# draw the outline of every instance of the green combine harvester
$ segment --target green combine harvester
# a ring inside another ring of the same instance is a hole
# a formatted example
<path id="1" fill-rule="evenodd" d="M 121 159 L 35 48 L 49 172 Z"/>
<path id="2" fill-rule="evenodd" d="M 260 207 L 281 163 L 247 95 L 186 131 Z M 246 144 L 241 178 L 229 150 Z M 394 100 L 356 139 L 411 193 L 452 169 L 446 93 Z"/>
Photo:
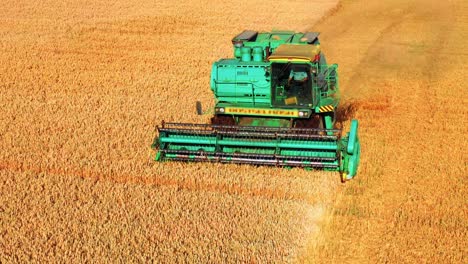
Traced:
<path id="1" fill-rule="evenodd" d="M 295 167 L 316 168 L 339 171 L 343 181 L 353 178 L 356 174 L 360 157 L 360 148 L 357 119 L 351 121 L 350 132 L 343 137 L 340 130 L 334 129 L 335 113 L 339 103 L 338 92 L 338 76 L 336 64 L 328 65 L 324 55 L 321 51 L 317 32 L 298 33 L 287 31 L 260 32 L 247 30 L 232 39 L 234 58 L 220 60 L 214 63 L 211 73 L 211 88 L 216 99 L 215 112 L 210 124 L 162 123 L 157 129 L 159 135 L 155 139 L 154 145 L 158 148 L 155 160 L 160 161 L 172 160 L 179 161 L 198 161 Z M 201 107 L 197 105 L 199 112 Z"/>

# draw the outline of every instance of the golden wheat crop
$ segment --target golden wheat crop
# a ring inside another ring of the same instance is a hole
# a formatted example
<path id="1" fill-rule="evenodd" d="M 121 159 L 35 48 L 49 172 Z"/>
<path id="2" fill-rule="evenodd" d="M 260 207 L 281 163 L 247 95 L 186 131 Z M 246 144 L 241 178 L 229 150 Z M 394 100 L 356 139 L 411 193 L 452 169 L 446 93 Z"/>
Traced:
<path id="1" fill-rule="evenodd" d="M 336 178 L 330 174 L 247 166 L 203 164 L 155 163 L 151 158 L 155 154 L 150 148 L 154 135 L 154 126 L 162 120 L 190 122 L 207 122 L 210 115 L 196 116 L 195 101 L 200 99 L 207 109 L 214 102 L 208 85 L 211 65 L 216 59 L 232 56 L 230 38 L 246 28 L 260 30 L 283 29 L 304 30 L 335 5 L 335 1 L 276 3 L 265 1 L 237 1 L 229 3 L 190 1 L 87 1 L 3 1 L 0 10 L 0 83 L 1 87 L 0 134 L 0 262 L 21 261 L 70 260 L 80 262 L 87 259 L 103 260 L 158 261 L 275 261 L 292 259 L 316 232 L 323 209 L 330 200 L 328 190 L 337 184 Z"/>

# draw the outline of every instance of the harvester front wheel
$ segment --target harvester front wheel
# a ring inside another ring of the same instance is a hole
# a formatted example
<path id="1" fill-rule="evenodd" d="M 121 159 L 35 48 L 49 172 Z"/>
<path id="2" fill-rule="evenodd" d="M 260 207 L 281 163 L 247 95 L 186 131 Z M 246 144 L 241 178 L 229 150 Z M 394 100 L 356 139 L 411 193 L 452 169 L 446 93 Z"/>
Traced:
<path id="1" fill-rule="evenodd" d="M 324 127 L 324 123 L 323 118 L 319 115 L 314 115 L 307 119 L 297 119 L 295 122 L 294 126 L 297 128 L 314 128 L 323 129 Z"/>

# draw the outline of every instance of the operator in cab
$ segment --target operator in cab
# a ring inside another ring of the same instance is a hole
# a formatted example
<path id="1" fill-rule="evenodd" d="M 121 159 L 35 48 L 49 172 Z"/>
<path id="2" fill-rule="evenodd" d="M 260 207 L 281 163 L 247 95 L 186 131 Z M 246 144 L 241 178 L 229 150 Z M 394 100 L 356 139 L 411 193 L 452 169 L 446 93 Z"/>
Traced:
<path id="1" fill-rule="evenodd" d="M 294 81 L 301 84 L 304 84 L 308 79 L 307 73 L 303 71 L 295 71 L 292 68 L 288 79 L 288 84 L 291 85 L 291 82 Z"/>
<path id="2" fill-rule="evenodd" d="M 291 91 L 297 95 L 302 96 L 300 95 L 304 96 L 307 94 L 304 94 L 307 89 L 307 85 L 308 77 L 307 72 L 303 69 L 291 69 L 290 74 L 288 80 L 288 87 L 289 85 Z"/>

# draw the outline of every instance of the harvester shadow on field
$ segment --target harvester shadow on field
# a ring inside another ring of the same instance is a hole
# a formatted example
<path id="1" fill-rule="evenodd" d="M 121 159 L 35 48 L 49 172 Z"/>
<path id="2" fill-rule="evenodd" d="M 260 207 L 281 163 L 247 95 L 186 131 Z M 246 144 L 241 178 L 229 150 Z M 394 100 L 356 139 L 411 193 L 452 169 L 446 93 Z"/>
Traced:
<path id="1" fill-rule="evenodd" d="M 354 118 L 357 111 L 359 107 L 359 103 L 355 101 L 345 101 L 340 104 L 336 109 L 335 116 L 335 128 L 338 129 L 343 129 L 343 124 L 348 121 Z"/>

